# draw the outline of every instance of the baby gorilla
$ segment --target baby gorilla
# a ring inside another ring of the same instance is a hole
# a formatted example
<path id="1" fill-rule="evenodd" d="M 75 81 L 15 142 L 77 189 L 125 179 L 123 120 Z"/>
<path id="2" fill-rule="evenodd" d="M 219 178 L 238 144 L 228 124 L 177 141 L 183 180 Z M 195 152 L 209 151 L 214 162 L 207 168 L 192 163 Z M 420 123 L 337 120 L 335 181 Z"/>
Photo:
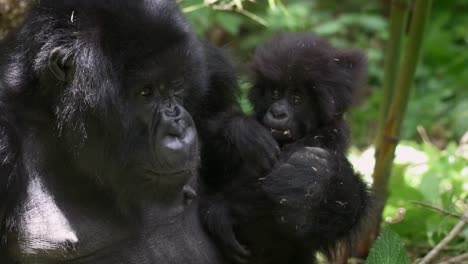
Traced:
<path id="1" fill-rule="evenodd" d="M 211 203 L 202 211 L 208 230 L 218 241 L 224 253 L 235 262 L 268 264 L 283 263 L 314 263 L 315 253 L 319 251 L 329 255 L 338 242 L 350 237 L 367 210 L 369 198 L 365 184 L 353 170 L 345 155 L 348 146 L 349 130 L 343 116 L 351 105 L 354 92 L 364 78 L 366 69 L 366 58 L 358 51 L 337 49 L 324 40 L 312 34 L 297 33 L 280 35 L 257 49 L 253 63 L 254 85 L 250 93 L 256 119 L 268 129 L 281 148 L 280 158 L 273 170 L 266 175 L 253 170 L 246 163 L 233 172 L 232 182 L 225 184 L 222 194 L 211 199 Z M 301 216 L 287 208 L 295 208 L 302 212 Z"/>
<path id="2" fill-rule="evenodd" d="M 343 116 L 352 103 L 353 94 L 364 78 L 366 70 L 366 58 L 358 51 L 337 49 L 324 40 L 314 35 L 313 34 L 286 34 L 275 38 L 258 49 L 255 55 L 253 66 L 255 74 L 253 87 L 250 94 L 250 98 L 254 105 L 254 111 L 257 119 L 272 131 L 273 136 L 284 150 L 290 149 L 294 146 L 311 146 L 344 152 L 348 146 L 349 130 Z"/>

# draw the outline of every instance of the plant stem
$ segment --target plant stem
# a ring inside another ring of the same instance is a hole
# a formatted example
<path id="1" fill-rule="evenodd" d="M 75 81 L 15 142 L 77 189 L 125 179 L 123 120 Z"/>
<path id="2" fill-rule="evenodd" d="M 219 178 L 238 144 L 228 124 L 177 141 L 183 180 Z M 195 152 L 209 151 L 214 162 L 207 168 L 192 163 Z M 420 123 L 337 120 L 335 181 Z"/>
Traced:
<path id="1" fill-rule="evenodd" d="M 464 261 L 468 260 L 468 253 L 464 253 L 464 254 L 451 258 L 446 261 L 439 263 L 440 264 L 454 264 L 465 263 L 462 261 Z"/>
<path id="2" fill-rule="evenodd" d="M 436 211 L 442 214 L 454 217 L 458 219 L 460 219 L 462 216 L 445 210 L 441 208 L 439 208 L 430 204 L 425 203 L 420 201 L 415 201 L 411 200 L 413 201 L 408 201 L 414 204 L 426 207 Z"/>
<path id="3" fill-rule="evenodd" d="M 375 228 L 367 234 L 367 238 L 373 239 L 377 236 L 388 192 L 388 186 L 393 164 L 395 150 L 399 140 L 401 127 L 408 103 L 413 81 L 421 50 L 425 28 L 430 11 L 432 0 L 415 0 L 414 11 L 411 20 L 410 29 L 404 53 L 403 60 L 400 70 L 396 79 L 394 95 L 388 109 L 388 113 L 382 131 L 376 140 L 376 155 L 375 153 L 376 162 L 373 175 L 373 189 L 376 200 L 376 209 L 377 220 Z"/>
<path id="4" fill-rule="evenodd" d="M 388 110 L 393 97 L 393 92 L 395 88 L 395 81 L 397 77 L 398 69 L 400 64 L 401 52 L 407 21 L 409 11 L 408 6 L 408 0 L 394 0 L 391 2 L 390 21 L 390 35 L 386 49 L 384 71 L 383 89 L 382 102 L 380 106 L 379 120 L 377 129 L 376 140 L 382 137 L 383 130 L 388 114 Z"/>
<path id="5" fill-rule="evenodd" d="M 414 12 L 411 21 L 410 30 L 402 64 L 395 85 L 396 88 L 393 99 L 389 107 L 389 113 L 385 123 L 383 131 L 377 140 L 376 153 L 376 163 L 373 176 L 374 180 L 373 185 L 378 205 L 378 214 L 381 215 L 387 197 L 388 185 L 393 163 L 395 149 L 399 140 L 401 127 L 408 103 L 414 76 L 418 62 L 423 40 L 425 29 L 429 15 L 432 0 L 415 0 Z"/>
<path id="6" fill-rule="evenodd" d="M 468 215 L 468 211 L 466 211 L 463 216 L 462 218 L 442 241 L 441 241 L 423 258 L 419 264 L 427 264 L 431 262 L 443 248 L 461 232 L 466 224 L 467 224 Z"/>

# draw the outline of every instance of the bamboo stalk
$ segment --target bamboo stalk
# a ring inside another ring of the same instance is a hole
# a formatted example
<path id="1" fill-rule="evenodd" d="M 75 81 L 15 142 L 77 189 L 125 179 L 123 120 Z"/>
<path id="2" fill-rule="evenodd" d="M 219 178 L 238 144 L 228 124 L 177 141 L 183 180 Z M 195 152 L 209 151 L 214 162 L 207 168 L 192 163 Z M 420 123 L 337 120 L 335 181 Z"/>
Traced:
<path id="1" fill-rule="evenodd" d="M 388 115 L 388 110 L 393 97 L 393 93 L 395 88 L 395 80 L 396 80 L 401 57 L 401 48 L 403 43 L 409 10 L 408 7 L 408 0 L 394 0 L 391 2 L 390 21 L 390 34 L 387 47 L 386 48 L 384 71 L 383 90 L 382 101 L 380 108 L 376 137 L 377 140 L 382 138 L 383 129 Z"/>
<path id="2" fill-rule="evenodd" d="M 405 32 L 409 10 L 408 0 L 392 0 L 390 11 L 390 27 L 389 29 L 390 35 L 387 43 L 385 55 L 384 76 L 382 100 L 379 111 L 379 116 L 376 133 L 375 144 L 376 147 L 375 160 L 381 159 L 379 155 L 383 136 L 383 132 L 386 122 L 388 114 L 388 110 L 393 99 L 395 87 L 395 81 L 398 76 L 398 68 L 400 65 L 401 53 Z M 376 201 L 375 209 L 378 214 L 376 218 L 376 222 L 369 226 L 363 229 L 355 254 L 361 258 L 365 258 L 368 254 L 380 230 L 381 216 L 385 202 L 386 195 L 380 195 L 380 189 L 386 189 L 386 186 L 376 186 L 380 182 L 374 180 L 374 186 Z M 390 174 L 384 176 L 384 172 L 377 172 L 374 167 L 374 173 L 373 177 L 389 177 Z"/>
<path id="3" fill-rule="evenodd" d="M 389 107 L 389 113 L 385 123 L 381 137 L 377 139 L 376 160 L 373 177 L 375 194 L 378 200 L 378 213 L 380 217 L 387 197 L 389 179 L 391 174 L 395 149 L 399 140 L 400 132 L 403 119 L 407 108 L 413 81 L 421 51 L 425 29 L 430 12 L 432 0 L 415 0 L 414 10 L 410 26 L 410 30 L 402 64 L 395 85 L 396 88 L 393 99 Z"/>

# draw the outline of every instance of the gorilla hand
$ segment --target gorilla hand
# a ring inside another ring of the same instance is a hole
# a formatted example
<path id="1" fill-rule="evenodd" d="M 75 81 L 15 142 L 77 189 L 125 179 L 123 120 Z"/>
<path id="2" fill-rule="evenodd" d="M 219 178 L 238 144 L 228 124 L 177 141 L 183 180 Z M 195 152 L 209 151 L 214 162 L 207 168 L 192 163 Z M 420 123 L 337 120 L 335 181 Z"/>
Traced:
<path id="1" fill-rule="evenodd" d="M 277 143 L 272 136 L 270 131 L 269 131 L 262 125 L 252 118 L 246 117 L 241 117 L 234 119 L 231 123 L 232 132 L 231 139 L 233 144 L 239 151 L 240 159 L 244 162 L 253 165 L 250 167 L 262 173 L 266 173 L 270 171 L 277 162 L 280 151 Z"/>
<path id="2" fill-rule="evenodd" d="M 304 147 L 295 152 L 273 170 L 265 179 L 262 186 L 263 190 L 268 194 L 274 205 L 273 213 L 280 232 L 294 237 L 305 242 L 314 237 L 323 236 L 324 241 L 332 241 L 344 236 L 349 232 L 363 213 L 366 206 L 367 196 L 366 188 L 343 155 L 330 152 L 324 149 L 313 147 Z"/>

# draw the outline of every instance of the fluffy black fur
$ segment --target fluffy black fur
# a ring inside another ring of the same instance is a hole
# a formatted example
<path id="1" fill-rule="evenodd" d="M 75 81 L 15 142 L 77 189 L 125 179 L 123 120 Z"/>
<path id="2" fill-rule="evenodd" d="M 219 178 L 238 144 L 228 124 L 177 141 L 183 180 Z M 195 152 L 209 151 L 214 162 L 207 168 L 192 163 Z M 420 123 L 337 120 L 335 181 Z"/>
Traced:
<path id="1" fill-rule="evenodd" d="M 274 130 L 273 135 L 277 132 L 290 131 L 288 138 L 279 134 L 277 138 L 280 144 L 291 145 L 292 141 L 296 145 L 321 147 L 342 152 L 346 151 L 349 142 L 349 129 L 344 119 L 344 115 L 351 105 L 357 88 L 361 85 L 366 73 L 366 59 L 360 51 L 335 48 L 323 39 L 311 34 L 285 34 L 278 37 L 258 48 L 253 64 L 253 69 L 255 73 L 254 86 L 250 93 L 250 98 L 253 103 L 256 118 L 267 127 Z M 274 119 L 274 114 L 287 116 L 284 118 Z"/>
<path id="2" fill-rule="evenodd" d="M 257 159 L 259 166 L 270 167 L 275 157 L 270 135 L 263 130 L 250 130 L 249 124 L 261 126 L 239 114 L 236 98 L 236 78 L 230 64 L 219 50 L 197 40 L 173 1 L 38 0 L 22 25 L 1 44 L 0 55 L 0 263 L 84 263 L 136 263 L 140 264 L 159 263 L 218 264 L 225 263 L 200 223 L 196 195 L 197 172 L 199 164 L 199 140 L 204 147 L 201 156 L 235 160 Z M 240 149 L 249 139 L 253 149 L 230 153 L 228 149 Z M 211 141 L 222 149 L 221 153 L 210 145 Z M 258 136 L 266 141 L 250 140 Z"/>
<path id="3" fill-rule="evenodd" d="M 205 210 L 210 231 L 224 247 L 224 253 L 235 262 L 266 263 L 313 263 L 315 253 L 319 251 L 330 256 L 340 241 L 350 237 L 368 208 L 369 199 L 366 187 L 344 155 L 348 146 L 349 130 L 343 116 L 351 105 L 354 91 L 362 82 L 366 69 L 365 57 L 358 51 L 337 49 L 322 39 L 312 34 L 286 34 L 273 39 L 257 49 L 253 65 L 255 75 L 254 84 L 250 94 L 256 119 L 271 131 L 281 148 L 280 160 L 271 173 L 267 174 L 252 170 L 247 163 L 234 170 L 235 177 Z"/>

